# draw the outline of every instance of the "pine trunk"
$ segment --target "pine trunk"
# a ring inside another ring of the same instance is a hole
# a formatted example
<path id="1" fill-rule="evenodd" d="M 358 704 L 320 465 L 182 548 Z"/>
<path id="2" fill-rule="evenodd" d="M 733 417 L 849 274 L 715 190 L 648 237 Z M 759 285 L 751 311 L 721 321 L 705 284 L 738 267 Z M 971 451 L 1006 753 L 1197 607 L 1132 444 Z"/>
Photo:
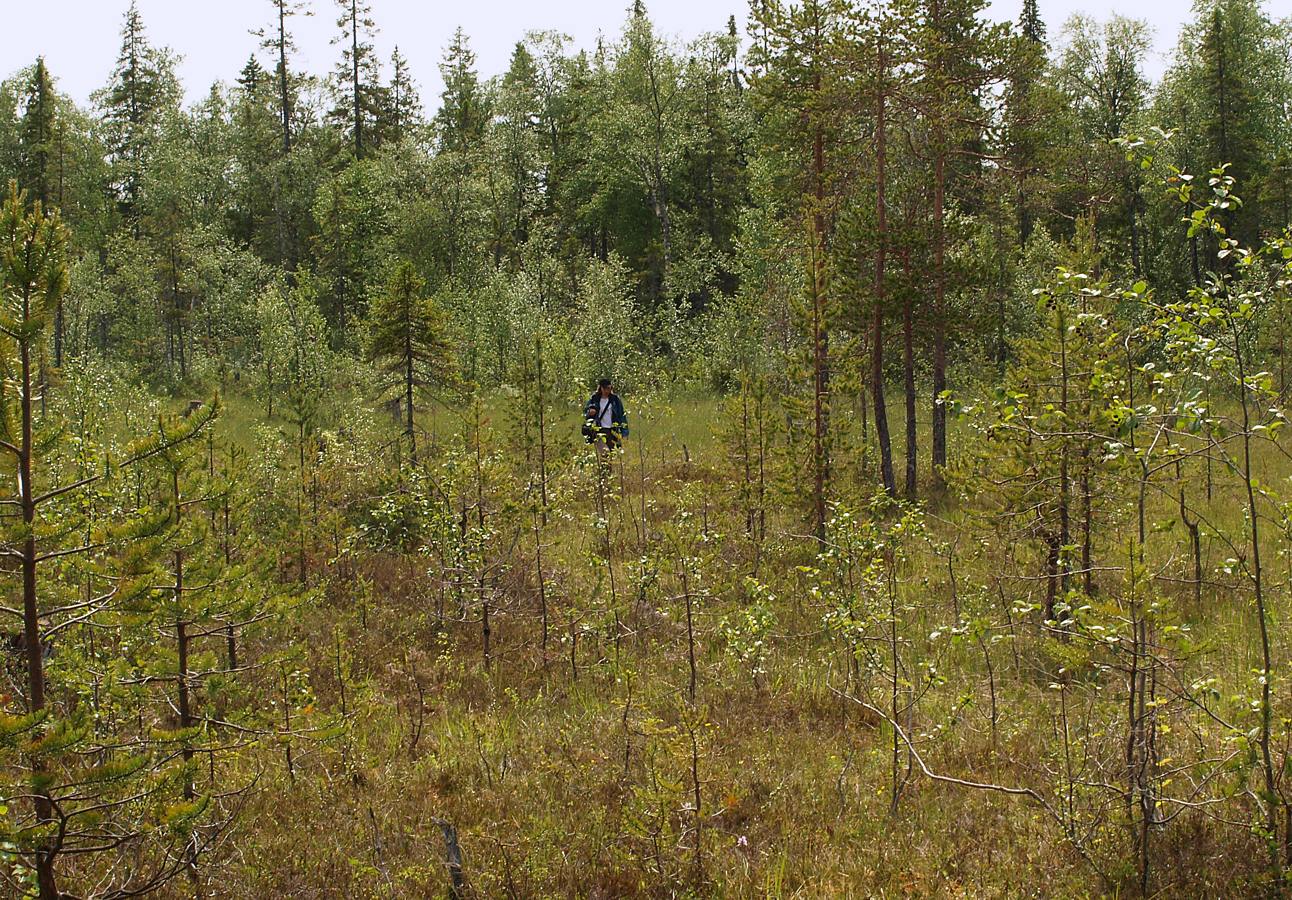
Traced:
<path id="1" fill-rule="evenodd" d="M 880 448 L 881 475 L 885 491 L 891 496 L 896 496 L 896 490 L 890 437 L 884 392 L 884 354 L 883 327 L 885 296 L 885 270 L 887 246 L 886 169 L 886 83 L 888 60 L 881 36 L 878 51 L 879 84 L 876 96 L 876 206 L 877 240 L 874 265 L 874 304 L 871 327 L 871 381 L 876 435 Z"/>

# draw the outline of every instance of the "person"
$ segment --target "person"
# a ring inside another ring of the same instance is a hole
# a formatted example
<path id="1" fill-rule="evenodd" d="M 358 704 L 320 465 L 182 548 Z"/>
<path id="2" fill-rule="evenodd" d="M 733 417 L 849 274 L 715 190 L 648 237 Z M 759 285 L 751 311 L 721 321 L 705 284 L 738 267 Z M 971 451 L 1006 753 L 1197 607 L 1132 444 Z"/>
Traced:
<path id="1" fill-rule="evenodd" d="M 622 445 L 622 439 L 628 435 L 627 421 L 622 400 L 614 390 L 610 378 L 601 378 L 597 389 L 585 405 L 585 419 L 584 434 L 588 443 L 595 443 L 604 449 L 613 449 Z"/>

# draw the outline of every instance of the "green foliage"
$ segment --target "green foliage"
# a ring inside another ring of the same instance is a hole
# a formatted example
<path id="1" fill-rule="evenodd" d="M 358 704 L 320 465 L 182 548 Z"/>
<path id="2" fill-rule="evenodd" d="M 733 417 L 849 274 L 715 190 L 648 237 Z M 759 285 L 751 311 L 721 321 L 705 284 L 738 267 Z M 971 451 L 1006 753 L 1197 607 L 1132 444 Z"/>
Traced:
<path id="1" fill-rule="evenodd" d="M 750 598 L 744 607 L 724 617 L 720 625 L 727 645 L 727 649 L 757 684 L 767 671 L 767 664 L 772 651 L 770 644 L 773 630 L 776 625 L 776 599 L 764 585 L 752 578 L 747 578 L 744 586 Z"/>
<path id="2" fill-rule="evenodd" d="M 644 381 L 639 371 L 642 350 L 641 316 L 634 302 L 629 283 L 630 274 L 622 261 L 613 256 L 608 263 L 590 265 L 580 283 L 574 314 L 576 318 L 571 336 L 575 345 L 578 380 L 590 385 L 602 377 L 609 377 L 617 383 L 629 388 Z"/>
<path id="3" fill-rule="evenodd" d="M 375 550 L 411 552 L 421 548 L 428 537 L 436 512 L 423 476 L 414 470 L 407 479 L 381 485 L 385 490 L 373 498 L 366 509 L 362 511 L 357 526 L 358 534 L 367 546 Z"/>
<path id="4" fill-rule="evenodd" d="M 271 0 L 253 57 L 228 61 L 226 82 L 182 104 L 174 54 L 152 45 L 132 4 L 109 83 L 81 110 L 40 55 L 0 83 L 0 248 L 0 618 L 0 880 L 13 896 L 436 896 L 447 887 L 441 851 L 456 829 L 469 892 L 479 896 L 1118 895 L 1270 893 L 1287 880 L 1289 693 L 1286 584 L 1292 526 L 1285 409 L 1292 276 L 1289 28 L 1256 0 L 1200 2 L 1163 80 L 1148 78 L 1143 22 L 1080 16 L 1050 28 L 1029 0 L 1016 27 L 992 24 L 981 0 L 903 0 L 873 8 L 826 0 L 753 3 L 749 19 L 681 44 L 633 3 L 619 32 L 584 50 L 553 31 L 519 36 L 504 73 L 482 72 L 463 31 L 445 47 L 437 107 L 423 110 L 409 59 L 378 59 L 376 6 L 339 0 L 332 76 L 301 72 L 294 39 L 303 5 Z M 597 378 L 614 379 L 635 427 L 624 449 L 602 454 L 579 439 L 580 405 Z M 910 503 L 896 503 L 891 458 L 907 450 Z"/>
<path id="5" fill-rule="evenodd" d="M 94 96 L 101 111 L 106 132 L 105 141 L 111 172 L 111 187 L 121 212 L 128 220 L 139 217 L 143 183 L 161 139 L 164 123 L 178 108 L 180 88 L 174 72 L 175 61 L 169 51 L 155 47 L 148 42 L 144 23 L 136 5 L 132 3 L 126 12 L 121 34 L 121 46 L 110 82 Z"/>

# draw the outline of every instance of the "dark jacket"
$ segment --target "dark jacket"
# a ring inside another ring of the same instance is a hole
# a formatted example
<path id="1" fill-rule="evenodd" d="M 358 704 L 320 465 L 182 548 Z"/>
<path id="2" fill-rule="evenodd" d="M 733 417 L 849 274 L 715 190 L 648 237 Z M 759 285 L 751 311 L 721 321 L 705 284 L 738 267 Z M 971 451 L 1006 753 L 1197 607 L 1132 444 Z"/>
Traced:
<path id="1" fill-rule="evenodd" d="M 628 436 L 629 430 L 623 404 L 618 394 L 612 392 L 609 399 L 612 409 L 612 429 L 622 436 Z M 598 411 L 602 409 L 602 401 L 598 390 L 591 397 L 584 407 L 585 419 L 596 419 Z"/>

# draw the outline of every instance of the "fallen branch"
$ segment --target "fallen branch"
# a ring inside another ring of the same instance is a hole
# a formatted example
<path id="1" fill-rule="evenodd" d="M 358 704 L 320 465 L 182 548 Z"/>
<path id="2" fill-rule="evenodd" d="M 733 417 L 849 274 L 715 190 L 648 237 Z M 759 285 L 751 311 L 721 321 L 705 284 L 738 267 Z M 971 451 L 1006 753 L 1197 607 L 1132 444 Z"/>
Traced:
<path id="1" fill-rule="evenodd" d="M 831 687 L 832 693 L 864 708 L 886 722 L 895 732 L 908 749 L 911 757 L 924 775 L 932 781 L 950 784 L 965 788 L 1028 798 L 1037 804 L 1060 828 L 1069 844 L 1111 888 L 1114 883 L 1110 876 L 1101 869 L 1077 839 L 1071 826 L 1046 798 L 1035 789 L 964 779 L 935 772 L 926 762 L 905 730 L 883 710 L 859 698 L 847 694 Z"/>

